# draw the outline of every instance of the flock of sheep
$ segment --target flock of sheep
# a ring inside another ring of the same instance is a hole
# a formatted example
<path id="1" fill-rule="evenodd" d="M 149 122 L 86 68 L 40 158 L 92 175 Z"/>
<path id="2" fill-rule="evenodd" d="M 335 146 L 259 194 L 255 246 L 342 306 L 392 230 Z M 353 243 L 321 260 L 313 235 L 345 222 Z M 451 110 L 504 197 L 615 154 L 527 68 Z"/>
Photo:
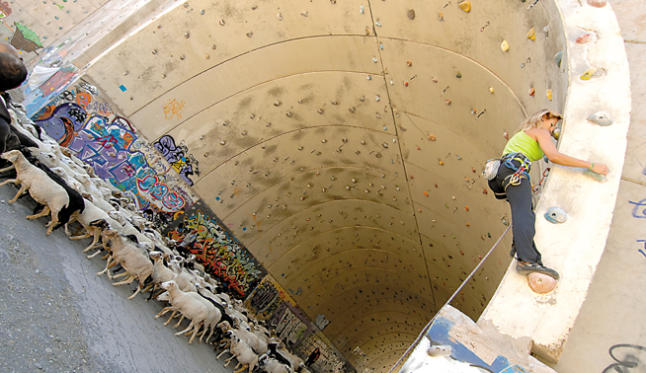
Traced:
<path id="1" fill-rule="evenodd" d="M 190 320 L 189 326 L 175 334 L 189 336 L 189 344 L 197 337 L 199 342 L 213 343 L 223 350 L 217 357 L 230 353 L 225 365 L 236 359 L 241 372 L 247 369 L 251 373 L 257 367 L 263 371 L 275 373 L 308 371 L 302 360 L 288 351 L 276 336 L 251 317 L 240 301 L 231 298 L 225 293 L 216 291 L 220 284 L 205 272 L 186 248 L 191 242 L 184 241 L 179 243 L 163 238 L 150 222 L 139 214 L 133 202 L 123 196 L 121 192 L 105 181 L 95 176 L 92 168 L 78 159 L 67 149 L 60 146 L 31 123 L 16 124 L 15 119 L 9 135 L 0 148 L 5 150 L 1 155 L 0 177 L 5 179 L 0 185 L 12 183 L 20 188 L 9 203 L 13 203 L 27 193 L 39 205 L 28 219 L 50 216 L 46 234 L 62 226 L 70 239 L 93 238 L 83 252 L 95 251 L 88 259 L 105 251 L 106 267 L 96 275 L 106 274 L 116 287 L 137 281 L 137 289 L 128 299 L 134 298 L 139 292 L 150 292 L 149 298 L 169 303 L 155 317 L 171 313 L 164 325 L 168 325 L 175 317 L 180 317 L 173 327 L 178 327 L 184 319 Z M 82 227 L 82 233 L 74 236 L 70 233 L 70 226 L 76 222 Z"/>

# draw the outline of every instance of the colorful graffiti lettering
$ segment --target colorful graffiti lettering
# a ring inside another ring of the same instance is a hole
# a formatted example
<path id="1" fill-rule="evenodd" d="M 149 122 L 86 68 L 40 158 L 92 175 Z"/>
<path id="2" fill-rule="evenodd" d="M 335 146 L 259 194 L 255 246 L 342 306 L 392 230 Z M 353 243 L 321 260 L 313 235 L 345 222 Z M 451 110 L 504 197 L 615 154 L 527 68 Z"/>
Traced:
<path id="1" fill-rule="evenodd" d="M 185 101 L 183 100 L 179 101 L 173 97 L 165 106 L 164 104 L 163 110 L 165 119 L 172 119 L 176 116 L 178 120 L 182 118 L 182 111 L 185 105 Z"/>
<path id="2" fill-rule="evenodd" d="M 35 121 L 52 137 L 58 141 L 60 145 L 68 147 L 83 161 L 91 165 L 98 176 L 109 181 L 118 188 L 126 192 L 135 199 L 140 209 L 145 209 L 153 206 L 164 212 L 178 212 L 186 206 L 186 198 L 163 182 L 157 175 L 157 173 L 149 164 L 144 153 L 134 149 L 133 145 L 138 138 L 129 122 L 125 118 L 115 117 L 111 122 L 107 117 L 94 113 L 88 116 L 87 112 L 78 102 L 87 104 L 92 98 L 77 94 L 75 102 L 66 102 L 57 106 L 53 109 L 47 107 L 43 115 L 36 115 L 40 118 L 49 113 L 49 117 Z M 62 96 L 69 98 L 67 94 Z"/>
<path id="3" fill-rule="evenodd" d="M 195 174 L 199 175 L 199 171 L 197 168 L 198 161 L 192 156 L 187 156 L 188 150 L 185 145 L 176 146 L 175 141 L 170 135 L 163 135 L 160 139 L 153 143 L 153 145 L 164 157 L 176 171 L 188 184 L 192 186 L 193 182 L 188 176 Z"/>
<path id="4" fill-rule="evenodd" d="M 9 3 L 5 1 L 0 1 L 0 19 L 5 18 L 11 15 L 12 14 L 12 10 Z"/>
<path id="5" fill-rule="evenodd" d="M 226 284 L 227 288 L 239 296 L 246 296 L 259 281 L 263 273 L 262 268 L 248 252 L 230 238 L 217 220 L 206 215 L 199 210 L 195 210 L 194 212 L 185 216 L 183 222 L 177 227 L 168 233 L 169 237 L 177 242 L 181 242 L 190 234 L 197 237 L 189 249 L 204 266 L 206 270 Z"/>

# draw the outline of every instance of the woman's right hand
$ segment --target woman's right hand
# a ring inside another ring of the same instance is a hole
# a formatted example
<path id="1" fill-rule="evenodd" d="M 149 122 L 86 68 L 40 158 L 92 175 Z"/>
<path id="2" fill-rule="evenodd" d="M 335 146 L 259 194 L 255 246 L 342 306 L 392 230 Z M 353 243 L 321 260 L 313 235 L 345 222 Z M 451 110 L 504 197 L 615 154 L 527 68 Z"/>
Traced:
<path id="1" fill-rule="evenodd" d="M 591 171 L 595 172 L 595 173 L 603 175 L 607 175 L 609 171 L 608 166 L 602 163 L 593 163 L 593 168 L 592 166 Z"/>

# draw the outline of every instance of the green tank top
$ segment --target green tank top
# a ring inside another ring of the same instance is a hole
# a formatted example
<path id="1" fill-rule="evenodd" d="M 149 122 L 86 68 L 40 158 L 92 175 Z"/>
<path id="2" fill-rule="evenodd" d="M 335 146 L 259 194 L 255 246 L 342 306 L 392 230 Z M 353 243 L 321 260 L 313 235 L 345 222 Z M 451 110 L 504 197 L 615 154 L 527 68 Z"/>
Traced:
<path id="1" fill-rule="evenodd" d="M 543 158 L 544 154 L 538 142 L 521 130 L 512 137 L 507 143 L 503 151 L 503 155 L 516 152 L 521 153 L 528 157 L 531 162 L 536 161 Z"/>

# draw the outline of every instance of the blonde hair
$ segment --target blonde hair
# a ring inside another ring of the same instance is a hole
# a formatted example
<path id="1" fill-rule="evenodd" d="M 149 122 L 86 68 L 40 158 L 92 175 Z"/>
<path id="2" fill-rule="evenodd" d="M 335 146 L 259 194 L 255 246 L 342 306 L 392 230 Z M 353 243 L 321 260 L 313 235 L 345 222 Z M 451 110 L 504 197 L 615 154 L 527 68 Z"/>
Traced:
<path id="1" fill-rule="evenodd" d="M 551 111 L 548 109 L 542 109 L 527 118 L 521 122 L 521 129 L 525 129 L 536 128 L 544 118 L 547 115 L 547 119 L 553 118 L 562 119 L 562 115 L 559 113 Z"/>

